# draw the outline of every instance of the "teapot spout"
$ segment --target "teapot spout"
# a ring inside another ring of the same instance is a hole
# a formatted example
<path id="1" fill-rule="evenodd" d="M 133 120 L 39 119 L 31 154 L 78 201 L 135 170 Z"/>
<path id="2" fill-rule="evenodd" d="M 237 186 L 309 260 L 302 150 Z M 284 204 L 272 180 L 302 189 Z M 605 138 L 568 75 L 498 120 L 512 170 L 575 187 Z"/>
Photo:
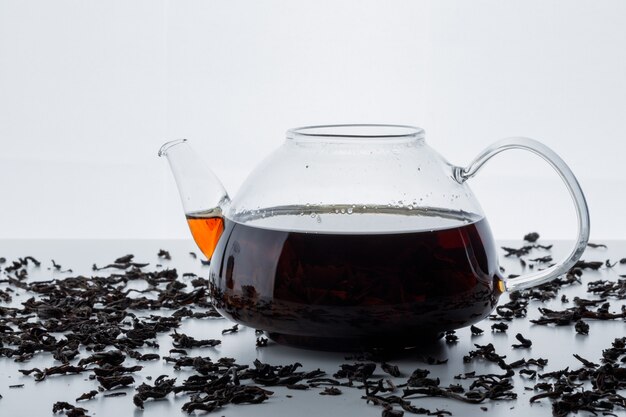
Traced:
<path id="1" fill-rule="evenodd" d="M 190 230 L 196 243 L 205 256 L 210 259 L 224 228 L 223 215 L 230 203 L 230 199 L 221 182 L 211 170 L 204 164 L 185 139 L 178 139 L 163 144 L 157 154 L 161 157 L 166 157 L 175 180 Z"/>

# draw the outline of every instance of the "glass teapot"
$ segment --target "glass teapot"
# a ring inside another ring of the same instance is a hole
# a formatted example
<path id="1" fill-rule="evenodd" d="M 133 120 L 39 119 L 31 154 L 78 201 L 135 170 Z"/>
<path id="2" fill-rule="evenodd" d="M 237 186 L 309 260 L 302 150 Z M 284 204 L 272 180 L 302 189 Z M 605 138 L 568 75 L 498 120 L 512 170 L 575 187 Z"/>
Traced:
<path id="1" fill-rule="evenodd" d="M 250 174 L 232 201 L 218 179 L 200 160 L 184 139 L 163 144 L 158 155 L 167 157 L 175 178 L 191 232 L 202 253 L 210 260 L 209 289 L 214 305 L 223 316 L 247 326 L 263 330 L 276 342 L 303 347 L 338 350 L 411 347 L 440 336 L 444 331 L 467 326 L 489 316 L 502 292 L 522 289 L 545 283 L 569 271 L 584 251 L 589 237 L 589 215 L 584 195 L 574 175 L 562 159 L 546 146 L 529 138 L 503 139 L 484 150 L 466 167 L 453 166 L 425 143 L 423 129 L 397 125 L 331 125 L 289 129 L 286 140 Z M 499 271 L 496 248 L 489 225 L 467 182 L 487 160 L 503 150 L 526 149 L 542 157 L 558 172 L 572 196 L 578 219 L 578 240 L 566 259 L 548 268 L 505 281 Z"/>

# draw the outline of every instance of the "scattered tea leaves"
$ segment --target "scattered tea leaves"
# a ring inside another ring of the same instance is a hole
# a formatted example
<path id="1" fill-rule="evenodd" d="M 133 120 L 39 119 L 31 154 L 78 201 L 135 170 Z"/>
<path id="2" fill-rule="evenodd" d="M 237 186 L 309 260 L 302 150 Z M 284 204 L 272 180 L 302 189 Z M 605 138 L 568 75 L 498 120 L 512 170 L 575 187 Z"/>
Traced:
<path id="1" fill-rule="evenodd" d="M 161 374 L 152 384 L 144 383 L 136 387 L 132 402 L 142 409 L 152 400 L 183 393 L 190 396 L 183 406 L 185 412 L 221 410 L 231 404 L 259 404 L 274 394 L 265 388 L 277 386 L 293 390 L 317 389 L 320 395 L 340 395 L 344 389 L 364 389 L 364 400 L 382 408 L 382 416 L 397 416 L 405 413 L 442 416 L 451 414 L 445 410 L 429 410 L 411 405 L 411 398 L 441 397 L 473 404 L 516 399 L 512 377 L 517 373 L 527 381 L 538 380 L 532 402 L 547 398 L 552 399 L 554 415 L 588 411 L 599 413 L 624 412 L 624 398 L 616 393 L 626 388 L 626 339 L 616 339 L 596 362 L 574 354 L 581 366 L 538 374 L 549 362 L 544 358 L 521 359 L 511 363 L 490 344 L 478 345 L 463 358 L 465 364 L 477 360 L 495 363 L 502 371 L 498 374 L 477 374 L 474 370 L 456 376 L 463 384 L 443 384 L 426 369 L 417 369 L 403 382 L 398 367 L 382 360 L 378 352 L 365 352 L 353 358 L 359 362 L 345 364 L 329 379 L 322 370 L 302 371 L 300 363 L 273 365 L 256 361 L 251 365 L 237 363 L 233 358 L 212 359 L 205 356 L 188 356 L 188 349 L 217 346 L 221 341 L 214 339 L 198 340 L 177 330 L 183 320 L 193 318 L 220 317 L 207 298 L 209 281 L 194 274 L 184 274 L 182 281 L 174 269 L 148 273 L 141 269 L 148 265 L 135 262 L 131 254 L 117 258 L 112 264 L 94 270 L 110 269 L 113 273 L 107 276 L 75 277 L 38 282 L 28 282 L 29 267 L 40 265 L 33 257 L 21 258 L 4 268 L 9 288 L 0 291 L 0 300 L 11 300 L 11 286 L 36 295 L 17 308 L 0 308 L 0 355 L 18 361 L 26 361 L 43 352 L 47 352 L 62 365 L 19 370 L 41 381 L 53 375 L 88 374 L 107 390 L 134 384 L 133 374 L 143 368 L 127 361 L 160 360 L 160 354 L 141 351 L 141 348 L 157 348 L 156 335 L 169 332 L 174 347 L 163 360 L 176 371 L 186 369 L 191 372 L 182 382 Z M 587 282 L 587 291 L 599 299 L 572 298 L 574 307 L 563 310 L 540 308 L 541 317 L 531 322 L 538 324 L 573 325 L 579 334 L 589 334 L 588 320 L 613 320 L 626 318 L 626 309 L 612 311 L 608 300 L 626 299 L 626 279 Z M 562 287 L 580 285 L 583 270 L 615 266 L 608 261 L 581 261 L 565 275 L 552 282 L 533 289 L 511 293 L 509 302 L 499 304 L 491 318 L 499 321 L 491 325 L 492 332 L 505 332 L 508 328 L 507 322 L 526 317 L 531 299 L 543 302 L 556 298 Z M 539 235 L 527 245 L 519 249 L 505 248 L 508 256 L 518 256 L 525 265 L 552 262 L 551 256 L 521 259 L 535 249 L 550 250 L 551 246 L 535 245 Z M 87 410 L 64 402 L 56 402 L 53 411 L 77 417 L 86 415 Z M 518 333 L 515 348 L 529 348 L 533 343 Z M 268 339 L 255 330 L 257 348 L 267 346 Z M 445 333 L 446 343 L 455 343 L 460 339 L 453 330 Z M 138 316 L 137 311 L 155 311 L 165 309 L 165 315 Z M 79 396 L 75 401 L 87 401 L 99 394 L 93 390 Z M 447 362 L 429 356 L 422 360 L 433 365 Z M 240 329 L 235 325 L 222 331 L 223 335 L 235 333 Z M 102 394 L 106 397 L 127 395 L 123 390 Z M 470 326 L 472 336 L 485 334 L 479 327 Z M 144 282 L 146 290 L 137 290 L 130 284 Z M 163 259 L 171 259 L 169 252 L 162 250 L 158 256 Z M 377 363 L 388 377 L 376 373 Z M 61 270 L 61 266 L 53 262 L 55 270 Z M 560 301 L 570 302 L 563 294 Z"/>

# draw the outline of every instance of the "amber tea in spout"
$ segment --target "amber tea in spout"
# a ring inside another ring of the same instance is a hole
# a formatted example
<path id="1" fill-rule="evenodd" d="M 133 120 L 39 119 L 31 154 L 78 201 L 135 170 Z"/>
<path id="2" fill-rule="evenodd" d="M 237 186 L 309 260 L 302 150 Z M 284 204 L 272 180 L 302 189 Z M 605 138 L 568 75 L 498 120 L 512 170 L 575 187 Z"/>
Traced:
<path id="1" fill-rule="evenodd" d="M 187 213 L 186 216 L 187 222 L 195 242 L 204 255 L 210 260 L 212 256 L 219 239 L 224 229 L 224 222 L 222 217 L 210 212 Z"/>

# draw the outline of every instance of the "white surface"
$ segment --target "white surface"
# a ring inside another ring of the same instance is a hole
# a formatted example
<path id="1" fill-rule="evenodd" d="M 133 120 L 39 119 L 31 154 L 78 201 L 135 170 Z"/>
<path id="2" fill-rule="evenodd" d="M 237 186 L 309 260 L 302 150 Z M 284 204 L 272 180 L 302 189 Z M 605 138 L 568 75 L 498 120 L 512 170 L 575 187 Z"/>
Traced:
<path id="1" fill-rule="evenodd" d="M 426 1 L 264 1 L 136 0 L 86 1 L 0 0 L 0 233 L 2 237 L 55 238 L 180 238 L 188 236 L 176 193 L 164 161 L 156 159 L 156 151 L 164 140 L 188 136 L 233 194 L 254 165 L 281 142 L 286 128 L 319 123 L 407 123 L 426 128 L 428 142 L 455 164 L 466 164 L 488 144 L 504 136 L 525 135 L 545 142 L 568 162 L 588 195 L 594 238 L 623 238 L 626 234 L 626 216 L 617 216 L 625 208 L 623 158 L 626 147 L 626 3 L 620 0 Z M 498 238 L 518 238 L 530 228 L 539 228 L 552 238 L 573 238 L 573 210 L 555 175 L 536 158 L 517 152 L 497 157 L 472 183 Z"/>
<path id="2" fill-rule="evenodd" d="M 492 321 L 486 320 L 476 325 L 486 331 L 484 335 L 472 337 L 468 328 L 458 330 L 459 344 L 447 345 L 442 342 L 424 351 L 423 355 L 449 359 L 446 365 L 431 366 L 421 362 L 418 354 L 413 353 L 389 362 L 399 365 L 405 377 L 418 367 L 431 370 L 431 377 L 440 377 L 443 385 L 459 382 L 466 387 L 470 382 L 454 380 L 453 375 L 474 370 L 478 373 L 503 373 L 496 365 L 479 361 L 464 365 L 462 358 L 475 344 L 493 343 L 498 353 L 507 355 L 507 363 L 522 358 L 549 358 L 549 364 L 542 372 L 550 372 L 569 366 L 578 368 L 579 364 L 572 356 L 573 352 L 597 363 L 603 349 L 609 347 L 614 338 L 623 336 L 625 323 L 621 321 L 591 322 L 590 336 L 577 335 L 572 326 L 533 326 L 525 319 L 512 320 L 506 334 L 494 334 L 489 331 Z M 188 241 L 4 240 L 0 244 L 0 255 L 10 259 L 31 254 L 43 262 L 41 268 L 31 270 L 32 279 L 68 276 L 47 271 L 51 257 L 64 266 L 73 268 L 75 273 L 91 274 L 91 263 L 103 264 L 123 254 L 134 253 L 137 261 L 162 263 L 167 267 L 176 267 L 179 272 L 194 272 L 205 276 L 208 270 L 187 254 L 196 248 Z M 53 360 L 47 355 L 38 355 L 34 360 L 19 364 L 0 357 L 0 410 L 3 416 L 25 417 L 50 415 L 52 404 L 59 400 L 72 401 L 79 395 L 97 387 L 95 381 L 85 381 L 86 376 L 54 376 L 37 383 L 30 377 L 20 375 L 17 370 L 49 366 Z M 256 349 L 253 329 L 245 328 L 238 334 L 221 336 L 220 331 L 232 325 L 228 320 L 187 320 L 183 321 L 182 331 L 198 338 L 220 338 L 223 344 L 215 348 L 189 349 L 190 355 L 210 356 L 213 360 L 223 356 L 235 357 L 240 363 L 250 363 L 256 358 L 271 364 L 290 364 L 298 360 L 306 371 L 320 368 L 331 374 L 339 370 L 339 364 L 346 363 L 345 354 L 302 350 L 271 344 L 267 348 Z M 319 397 L 317 388 L 304 392 L 271 387 L 275 394 L 263 405 L 229 405 L 214 415 L 262 417 L 280 415 L 317 416 L 323 415 L 366 416 L 380 416 L 382 409 L 367 404 L 361 399 L 362 391 L 342 387 L 343 395 L 335 397 Z M 153 417 L 187 415 L 179 409 L 188 397 L 169 395 L 164 401 L 147 401 L 143 412 L 132 404 L 133 388 L 125 388 L 126 397 L 96 399 L 78 403 L 95 416 L 149 416 Z M 523 390 L 525 386 L 532 386 L 536 382 L 517 375 L 512 380 L 519 398 L 515 401 L 485 402 L 489 416 L 551 416 L 551 406 L 546 398 L 531 406 L 528 400 L 535 392 Z M 598 279 L 617 279 L 617 275 L 626 273 L 626 266 L 619 265 L 612 269 L 584 272 L 583 285 L 566 288 L 561 292 L 572 300 L 574 296 L 594 298 L 586 292 L 586 283 Z M 478 405 L 469 405 L 452 400 L 438 399 L 413 400 L 414 405 L 432 409 L 441 408 L 451 411 L 456 416 L 483 415 Z M 588 249 L 585 260 L 621 259 L 626 253 L 626 241 L 607 242 L 610 249 Z M 189 373 L 175 371 L 162 361 L 140 363 L 146 367 L 135 377 L 138 386 L 148 374 L 155 377 L 165 373 L 183 380 Z M 557 299 L 545 304 L 533 300 L 529 306 L 529 318 L 538 317 L 537 307 L 544 306 L 560 309 L 572 306 L 563 304 Z M 514 337 L 518 331 L 534 342 L 532 348 L 513 350 L 510 345 L 517 342 Z M 158 337 L 161 356 L 167 356 L 172 340 L 164 333 Z M 170 250 L 173 259 L 170 263 L 158 260 L 156 254 L 161 247 Z M 516 272 L 520 262 L 501 258 L 501 264 L 507 267 L 507 274 Z M 566 242 L 556 242 L 552 254 L 556 259 L 568 249 Z M 618 311 L 622 303 L 611 299 L 611 311 Z M 24 389 L 9 389 L 8 385 L 24 383 Z M 502 243 L 518 246 L 520 241 Z M 503 295 L 501 303 L 507 300 Z"/>

